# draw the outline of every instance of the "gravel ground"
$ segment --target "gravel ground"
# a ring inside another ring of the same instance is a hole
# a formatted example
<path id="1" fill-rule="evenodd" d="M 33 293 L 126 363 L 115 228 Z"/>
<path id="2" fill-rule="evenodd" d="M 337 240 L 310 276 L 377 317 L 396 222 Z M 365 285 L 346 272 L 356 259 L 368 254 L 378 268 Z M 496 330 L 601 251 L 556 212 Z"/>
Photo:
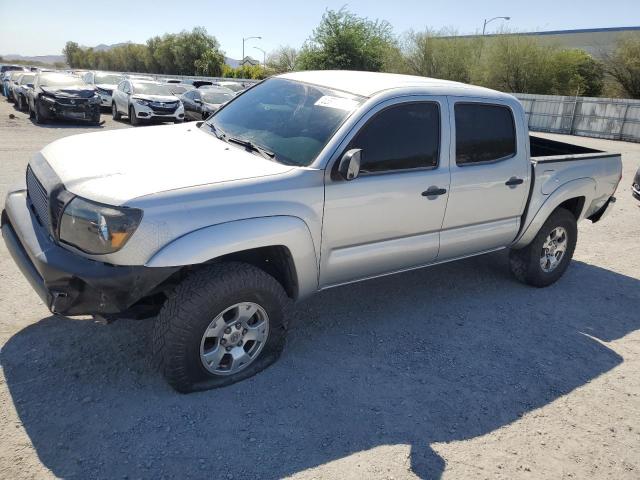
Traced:
<path id="1" fill-rule="evenodd" d="M 290 476 L 297 479 L 480 478 L 526 479 L 595 478 L 636 479 L 640 477 L 640 208 L 630 195 L 631 176 L 640 164 L 640 145 L 574 137 L 572 142 L 623 153 L 624 174 L 614 211 L 599 224 L 583 223 L 573 265 L 556 285 L 537 290 L 511 280 L 503 252 L 328 291 L 298 306 L 288 344 L 281 361 L 258 376 L 227 388 L 185 396 L 173 392 L 147 364 L 152 321 L 120 320 L 111 325 L 50 315 L 19 272 L 0 241 L 0 478 L 171 478 L 272 479 Z M 20 178 L 31 155 L 53 139 L 97 129 L 65 126 L 37 127 L 2 100 L 0 104 L 0 194 Z M 125 127 L 105 116 L 104 129 Z"/>

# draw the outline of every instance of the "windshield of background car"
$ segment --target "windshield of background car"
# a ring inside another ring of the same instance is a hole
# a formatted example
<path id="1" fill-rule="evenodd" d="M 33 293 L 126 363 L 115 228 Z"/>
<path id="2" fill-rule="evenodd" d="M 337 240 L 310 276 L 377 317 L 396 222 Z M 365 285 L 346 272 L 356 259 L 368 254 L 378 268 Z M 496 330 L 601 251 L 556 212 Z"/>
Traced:
<path id="1" fill-rule="evenodd" d="M 171 88 L 170 84 L 162 84 L 139 82 L 141 83 L 134 82 L 133 85 L 134 93 L 137 94 L 158 95 L 163 96 L 170 96 L 174 95 Z"/>
<path id="2" fill-rule="evenodd" d="M 335 132 L 351 113 L 357 109 L 365 99 L 358 96 L 321 87 L 279 78 L 273 78 L 265 81 L 242 94 L 216 113 L 207 123 L 222 131 L 229 137 L 236 137 L 253 143 L 275 154 L 275 160 L 283 163 L 301 166 L 309 166 Z"/>
<path id="3" fill-rule="evenodd" d="M 20 84 L 22 85 L 30 83 L 33 83 L 35 75 L 36 74 L 24 74 L 20 80 Z"/>
<path id="4" fill-rule="evenodd" d="M 39 83 L 41 87 L 58 87 L 81 86 L 86 86 L 86 83 L 81 79 L 75 76 L 71 75 L 59 74 L 54 73 L 52 74 L 41 75 Z"/>
<path id="5" fill-rule="evenodd" d="M 212 104 L 221 104 L 227 102 L 236 96 L 232 93 L 216 91 L 203 91 L 201 95 L 204 102 Z"/>
<path id="6" fill-rule="evenodd" d="M 96 73 L 94 79 L 94 84 L 102 84 L 117 85 L 123 78 L 122 76 L 114 74 L 104 74 Z"/>
<path id="7" fill-rule="evenodd" d="M 190 90 L 194 89 L 195 88 L 187 85 L 169 84 L 169 89 L 173 94 L 178 95 L 182 94 Z"/>

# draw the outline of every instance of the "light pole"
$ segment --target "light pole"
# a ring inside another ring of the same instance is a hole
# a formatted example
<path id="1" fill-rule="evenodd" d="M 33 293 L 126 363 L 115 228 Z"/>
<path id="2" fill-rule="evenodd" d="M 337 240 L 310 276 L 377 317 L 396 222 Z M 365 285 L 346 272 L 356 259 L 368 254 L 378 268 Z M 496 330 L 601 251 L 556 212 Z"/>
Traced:
<path id="1" fill-rule="evenodd" d="M 263 68 L 266 68 L 266 51 L 260 48 L 261 47 L 256 47 L 254 46 L 253 48 L 258 50 L 262 52 L 263 54 Z"/>
<path id="2" fill-rule="evenodd" d="M 499 19 L 503 19 L 508 21 L 512 18 L 511 17 L 505 16 L 498 16 L 490 19 L 484 19 L 483 29 L 482 34 L 484 37 L 485 33 L 487 24 L 488 24 L 493 21 Z"/>
<path id="3" fill-rule="evenodd" d="M 244 63 L 245 55 L 245 42 L 246 40 L 255 39 L 262 39 L 262 37 L 260 36 L 251 36 L 249 37 L 243 37 L 242 42 L 242 52 L 241 67 Z"/>

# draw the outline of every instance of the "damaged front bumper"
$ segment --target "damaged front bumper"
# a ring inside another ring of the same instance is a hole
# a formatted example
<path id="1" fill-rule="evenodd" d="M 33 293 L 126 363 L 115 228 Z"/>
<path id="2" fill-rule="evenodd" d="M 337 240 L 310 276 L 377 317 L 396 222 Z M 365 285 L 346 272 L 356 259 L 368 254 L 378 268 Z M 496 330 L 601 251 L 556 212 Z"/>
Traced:
<path id="1" fill-rule="evenodd" d="M 161 283 L 174 273 L 179 267 L 155 268 L 140 266 L 117 266 L 88 259 L 59 246 L 51 238 L 46 230 L 37 222 L 29 207 L 26 191 L 22 190 L 9 193 L 1 219 L 2 235 L 10 253 L 20 269 L 51 312 L 67 315 L 102 314 L 118 313 L 124 311 L 141 299 L 147 296 Z"/>

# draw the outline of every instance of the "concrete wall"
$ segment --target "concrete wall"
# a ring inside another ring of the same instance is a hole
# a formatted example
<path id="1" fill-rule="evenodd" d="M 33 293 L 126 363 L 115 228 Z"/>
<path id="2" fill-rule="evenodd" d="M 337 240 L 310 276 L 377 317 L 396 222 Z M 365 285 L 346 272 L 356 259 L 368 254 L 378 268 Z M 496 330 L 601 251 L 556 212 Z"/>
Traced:
<path id="1" fill-rule="evenodd" d="M 523 105 L 527 115 L 530 130 L 627 141 L 640 142 L 640 100 L 603 98 L 560 96 L 525 94 L 514 94 Z"/>

